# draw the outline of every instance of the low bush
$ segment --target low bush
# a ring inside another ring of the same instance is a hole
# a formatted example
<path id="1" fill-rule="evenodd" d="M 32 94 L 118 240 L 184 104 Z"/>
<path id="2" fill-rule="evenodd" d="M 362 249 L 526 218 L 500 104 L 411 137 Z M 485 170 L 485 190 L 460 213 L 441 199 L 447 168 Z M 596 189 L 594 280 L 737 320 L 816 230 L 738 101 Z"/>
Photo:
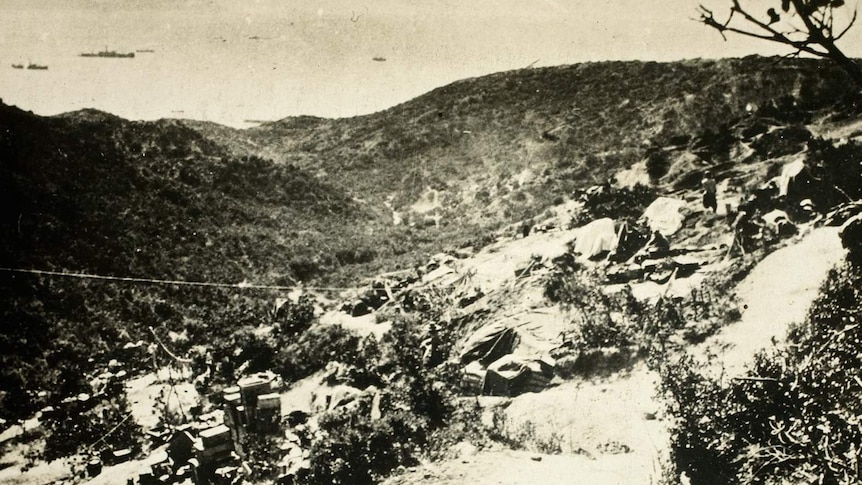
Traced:
<path id="1" fill-rule="evenodd" d="M 331 362 L 340 362 L 356 369 L 368 369 L 376 365 L 377 344 L 372 337 L 364 338 L 353 332 L 338 325 L 316 325 L 304 332 L 293 341 L 279 348 L 273 359 L 275 369 L 283 378 L 287 382 L 293 382 L 311 375 L 318 371 L 324 369 Z"/>
<path id="2" fill-rule="evenodd" d="M 585 192 L 582 197 L 584 204 L 583 210 L 572 219 L 572 227 L 578 227 L 594 220 L 609 217 L 615 219 L 638 219 L 644 211 L 657 197 L 657 193 L 653 188 L 638 184 L 633 187 L 616 187 L 609 185 L 602 186 L 598 189 Z"/>
<path id="3" fill-rule="evenodd" d="M 862 354 L 858 351 L 862 344 L 862 269 L 849 263 L 830 273 L 805 322 L 790 332 L 790 344 L 784 349 L 758 354 L 747 376 L 726 383 L 705 376 L 691 358 L 665 365 L 661 369 L 661 387 L 676 422 L 672 430 L 672 461 L 678 473 L 685 472 L 693 484 L 730 483 L 858 483 L 862 478 L 859 467 L 862 450 Z"/>
<path id="4" fill-rule="evenodd" d="M 637 346 L 646 351 L 656 343 L 663 342 L 670 333 L 684 326 L 680 305 L 668 298 L 661 298 L 654 303 L 646 303 L 637 300 L 628 286 L 615 293 L 607 293 L 596 275 L 588 272 L 558 267 L 545 282 L 545 294 L 551 301 L 560 303 L 562 307 L 575 315 L 572 332 L 569 337 L 576 348 L 581 351 L 600 348 Z"/>
<path id="5" fill-rule="evenodd" d="M 423 418 L 409 411 L 394 411 L 377 420 L 370 419 L 367 414 L 353 411 L 340 410 L 324 415 L 320 421 L 320 433 L 310 446 L 311 467 L 300 479 L 300 483 L 315 484 L 371 484 L 400 466 L 414 465 L 428 435 L 428 424 Z"/>

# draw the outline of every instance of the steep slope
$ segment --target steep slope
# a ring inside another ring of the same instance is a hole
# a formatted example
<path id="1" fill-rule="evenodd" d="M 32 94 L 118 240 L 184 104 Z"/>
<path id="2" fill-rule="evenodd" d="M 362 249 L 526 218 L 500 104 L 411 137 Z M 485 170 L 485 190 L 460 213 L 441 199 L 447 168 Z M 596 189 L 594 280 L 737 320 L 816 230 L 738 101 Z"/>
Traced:
<path id="1" fill-rule="evenodd" d="M 723 374 L 730 378 L 740 376 L 757 351 L 785 342 L 789 326 L 803 321 L 829 270 L 836 266 L 845 256 L 836 227 L 822 227 L 813 231 L 796 244 L 778 250 L 763 259 L 739 285 L 736 290 L 743 309 L 741 319 L 725 329 L 718 335 L 691 349 L 692 355 L 715 355 L 710 361 L 710 369 L 715 377 Z"/>
<path id="2" fill-rule="evenodd" d="M 0 268 L 0 379 L 0 419 L 28 416 L 36 408 L 88 390 L 84 375 L 119 346 L 148 336 L 148 326 L 189 332 L 195 340 L 223 338 L 244 321 L 266 318 L 273 292 L 190 287 L 156 283 L 132 285 L 11 273 L 6 268 L 34 269 L 124 277 L 236 284 L 246 281 L 269 284 L 287 284 L 319 275 L 322 267 L 338 264 L 336 258 L 363 258 L 363 232 L 356 238 L 353 233 L 374 217 L 345 194 L 297 168 L 252 157 L 236 158 L 194 131 L 173 122 L 135 123 L 90 109 L 53 118 L 38 117 L 9 106 L 0 106 Z M 321 248 L 327 248 L 331 261 L 320 260 Z"/>
<path id="3" fill-rule="evenodd" d="M 4 105 L 0 119 L 3 196 L 0 235 L 3 262 L 7 265 L 94 272 L 126 276 L 238 281 L 265 276 L 269 283 L 281 278 L 305 277 L 315 253 L 303 253 L 303 247 L 335 243 L 336 238 L 347 238 L 356 224 L 370 216 L 339 190 L 320 181 L 297 168 L 252 157 L 232 158 L 221 146 L 174 122 L 134 123 L 94 111 L 78 112 L 51 119 L 35 117 Z"/>
<path id="4" fill-rule="evenodd" d="M 202 127 L 206 133 L 216 135 L 242 154 L 247 152 L 304 167 L 341 184 L 375 204 L 387 201 L 408 216 L 420 216 L 430 209 L 426 200 L 434 194 L 437 210 L 456 222 L 485 222 L 535 214 L 574 188 L 605 181 L 613 171 L 643 160 L 654 148 L 675 145 L 697 149 L 701 165 L 728 160 L 727 147 L 722 145 L 729 127 L 752 112 L 784 121 L 804 121 L 812 111 L 831 106 L 851 92 L 840 71 L 825 63 L 811 60 L 785 60 L 751 57 L 716 61 L 700 60 L 666 63 L 644 62 L 604 62 L 506 72 L 454 83 L 382 112 L 355 118 L 330 120 L 308 117 L 290 118 L 249 130 L 229 132 Z"/>

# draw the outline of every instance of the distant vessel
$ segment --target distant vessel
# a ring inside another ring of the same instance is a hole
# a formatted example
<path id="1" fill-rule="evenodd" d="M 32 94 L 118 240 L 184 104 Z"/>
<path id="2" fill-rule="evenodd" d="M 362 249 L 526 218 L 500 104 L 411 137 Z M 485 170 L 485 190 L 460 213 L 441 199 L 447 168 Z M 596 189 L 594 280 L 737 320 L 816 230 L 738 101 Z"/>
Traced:
<path id="1" fill-rule="evenodd" d="M 381 62 L 385 62 L 387 59 L 384 57 L 373 57 L 372 60 L 374 61 Z"/>
<path id="2" fill-rule="evenodd" d="M 81 53 L 80 56 L 83 57 L 89 57 L 112 58 L 135 58 L 135 52 L 125 53 L 121 53 L 114 51 L 108 51 L 106 46 L 105 50 L 94 53 Z"/>
<path id="3" fill-rule="evenodd" d="M 12 68 L 17 69 L 23 69 L 24 67 L 24 65 L 22 64 L 12 64 Z"/>
<path id="4" fill-rule="evenodd" d="M 135 51 L 138 53 L 151 53 L 156 52 L 152 49 L 139 49 Z"/>
<path id="5" fill-rule="evenodd" d="M 27 65 L 27 69 L 32 70 L 47 70 L 49 66 L 45 65 L 40 65 L 32 63 L 31 63 Z"/>

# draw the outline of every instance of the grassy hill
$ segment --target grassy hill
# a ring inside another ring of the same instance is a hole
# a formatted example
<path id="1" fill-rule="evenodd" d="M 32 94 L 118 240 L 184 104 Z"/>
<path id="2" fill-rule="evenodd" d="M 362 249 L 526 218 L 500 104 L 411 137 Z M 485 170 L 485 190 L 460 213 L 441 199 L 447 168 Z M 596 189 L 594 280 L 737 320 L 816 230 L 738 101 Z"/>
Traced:
<path id="1" fill-rule="evenodd" d="M 365 257 L 363 241 L 352 234 L 373 216 L 342 192 L 298 168 L 253 157 L 236 157 L 195 131 L 171 121 L 152 123 L 129 122 L 91 109 L 51 118 L 39 117 L 5 105 L 0 108 L 0 266 L 127 277 L 175 279 L 235 284 L 241 282 L 287 284 L 316 275 L 325 263 L 318 260 L 318 247 L 330 247 L 332 256 L 355 260 Z M 274 293 L 160 285 L 128 285 L 0 272 L 0 362 L 0 416 L 7 417 L 25 416 L 35 407 L 87 389 L 84 374 L 123 343 L 146 337 L 148 326 L 190 331 L 195 341 L 228 333 L 236 326 L 266 318 Z"/>
<path id="2" fill-rule="evenodd" d="M 363 117 L 330 120 L 308 117 L 289 118 L 249 130 L 218 133 L 218 138 L 237 151 L 297 165 L 343 186 L 377 206 L 387 200 L 408 216 L 428 210 L 427 198 L 438 190 L 439 211 L 456 224 L 499 222 L 534 214 L 573 189 L 604 181 L 618 169 L 643 160 L 651 147 L 696 144 L 745 118 L 749 109 L 769 115 L 802 116 L 832 106 L 852 92 L 841 70 L 819 61 L 750 57 L 742 59 L 698 60 L 669 63 L 641 62 L 604 62 L 506 72 L 454 83 L 387 110 Z M 709 153 L 703 164 L 721 162 L 722 153 Z"/>

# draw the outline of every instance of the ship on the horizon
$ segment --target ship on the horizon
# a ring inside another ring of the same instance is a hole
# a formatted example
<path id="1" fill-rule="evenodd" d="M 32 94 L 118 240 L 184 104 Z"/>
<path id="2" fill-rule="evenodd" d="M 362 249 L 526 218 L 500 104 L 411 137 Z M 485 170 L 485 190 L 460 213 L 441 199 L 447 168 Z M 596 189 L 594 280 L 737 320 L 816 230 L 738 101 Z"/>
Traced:
<path id="1" fill-rule="evenodd" d="M 109 51 L 106 46 L 105 50 L 94 53 L 81 53 L 79 57 L 90 57 L 113 58 L 135 58 L 135 52 L 125 53 L 121 53 L 114 51 Z"/>
<path id="2" fill-rule="evenodd" d="M 24 67 L 24 65 L 22 64 L 11 64 L 12 68 L 17 69 L 23 69 Z"/>
<path id="3" fill-rule="evenodd" d="M 32 70 L 47 70 L 49 66 L 45 65 L 40 65 L 32 63 L 27 64 L 27 69 Z"/>
<path id="4" fill-rule="evenodd" d="M 156 52 L 152 49 L 137 49 L 136 52 L 139 53 L 153 53 Z"/>

